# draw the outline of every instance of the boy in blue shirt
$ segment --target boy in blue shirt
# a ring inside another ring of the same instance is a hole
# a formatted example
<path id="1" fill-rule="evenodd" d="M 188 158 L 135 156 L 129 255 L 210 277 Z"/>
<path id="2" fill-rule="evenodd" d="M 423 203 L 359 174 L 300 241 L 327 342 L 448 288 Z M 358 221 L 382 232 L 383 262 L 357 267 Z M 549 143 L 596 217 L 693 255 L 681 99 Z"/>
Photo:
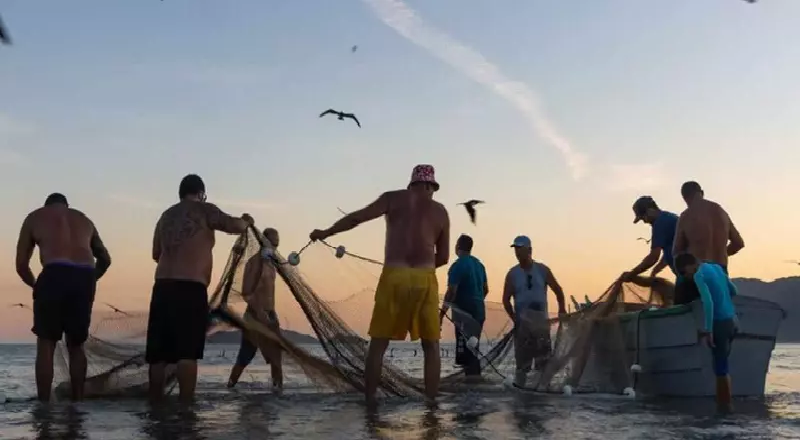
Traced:
<path id="1" fill-rule="evenodd" d="M 704 317 L 703 327 L 700 333 L 700 340 L 705 343 L 711 348 L 716 382 L 716 396 L 719 409 L 724 412 L 730 412 L 732 400 L 728 360 L 733 339 L 737 331 L 736 315 L 732 297 L 737 294 L 737 289 L 721 266 L 717 264 L 708 262 L 700 262 L 693 254 L 685 253 L 675 257 L 675 266 L 680 276 L 692 279 L 697 287 L 703 305 Z"/>
<path id="2" fill-rule="evenodd" d="M 440 314 L 440 322 L 449 308 L 453 306 L 452 318 L 455 326 L 456 340 L 456 365 L 464 366 L 466 376 L 480 376 L 480 360 L 473 353 L 478 347 L 468 348 L 467 343 L 470 337 L 480 338 L 485 317 L 485 298 L 488 293 L 488 285 L 484 265 L 476 258 L 470 254 L 473 247 L 473 239 L 467 235 L 462 234 L 456 242 L 455 251 L 458 258 L 451 266 L 448 272 L 448 288 Z"/>

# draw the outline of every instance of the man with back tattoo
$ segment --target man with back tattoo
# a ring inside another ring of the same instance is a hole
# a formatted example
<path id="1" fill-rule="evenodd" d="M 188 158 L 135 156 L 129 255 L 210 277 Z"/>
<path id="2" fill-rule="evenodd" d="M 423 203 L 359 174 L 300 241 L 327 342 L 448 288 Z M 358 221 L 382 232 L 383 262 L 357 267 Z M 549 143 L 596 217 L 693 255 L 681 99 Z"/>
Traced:
<path id="1" fill-rule="evenodd" d="M 391 340 L 404 340 L 409 334 L 412 341 L 421 339 L 424 357 L 424 380 L 426 397 L 432 404 L 438 393 L 441 366 L 439 343 L 441 330 L 439 315 L 439 293 L 436 269 L 448 263 L 450 249 L 450 225 L 448 212 L 442 204 L 433 200 L 433 195 L 439 188 L 432 165 L 421 164 L 414 167 L 409 184 L 406 189 L 385 192 L 366 207 L 346 215 L 326 230 L 314 230 L 310 235 L 310 240 L 323 240 L 333 235 L 350 230 L 365 222 L 385 216 L 386 228 L 384 267 L 376 288 L 375 301 L 369 330 L 370 340 L 365 368 L 365 397 L 368 405 L 373 406 L 382 370 L 384 354 Z"/>
<path id="2" fill-rule="evenodd" d="M 163 212 L 155 227 L 153 242 L 152 257 L 157 264 L 150 306 L 147 334 L 146 360 L 149 365 L 149 383 L 151 400 L 158 401 L 163 397 L 167 364 L 177 364 L 177 374 L 180 402 L 189 403 L 193 400 L 197 379 L 197 361 L 203 358 L 209 315 L 207 288 L 210 282 L 213 259 L 212 251 L 215 243 L 215 230 L 237 235 L 244 233 L 254 220 L 246 213 L 239 218 L 229 216 L 212 203 L 206 203 L 205 184 L 199 176 L 191 174 L 184 177 L 179 186 L 179 202 Z"/>
<path id="3" fill-rule="evenodd" d="M 33 288 L 34 323 L 32 331 L 37 337 L 37 348 L 35 371 L 38 399 L 43 402 L 50 401 L 54 369 L 54 354 L 57 343 L 64 334 L 69 356 L 69 369 L 72 401 L 78 401 L 83 399 L 87 367 L 87 362 L 83 346 L 88 337 L 97 280 L 103 276 L 111 264 L 111 258 L 93 222 L 82 212 L 69 207 L 66 197 L 59 193 L 53 193 L 46 198 L 44 206 L 33 211 L 25 219 L 20 230 L 16 253 L 16 270 L 23 282 Z M 31 273 L 30 264 L 34 248 L 38 245 L 42 270 L 37 278 Z"/>

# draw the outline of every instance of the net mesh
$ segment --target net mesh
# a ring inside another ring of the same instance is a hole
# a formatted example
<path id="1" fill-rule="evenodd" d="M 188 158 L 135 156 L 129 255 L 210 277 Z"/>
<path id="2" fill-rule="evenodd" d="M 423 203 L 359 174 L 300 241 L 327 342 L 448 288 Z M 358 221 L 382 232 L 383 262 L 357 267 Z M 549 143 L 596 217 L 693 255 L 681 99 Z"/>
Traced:
<path id="1" fill-rule="evenodd" d="M 303 254 L 303 263 L 293 266 L 254 229 L 250 228 L 235 241 L 218 284 L 209 297 L 211 312 L 208 333 L 209 338 L 235 330 L 245 331 L 258 341 L 273 341 L 284 351 L 284 369 L 297 372 L 315 389 L 333 391 L 362 391 L 365 386 L 365 365 L 368 343 L 367 331 L 374 301 L 374 288 L 362 288 L 366 284 L 376 285 L 381 262 L 345 252 L 325 243 L 310 246 Z M 650 308 L 670 305 L 674 285 L 662 279 L 640 277 L 626 283 L 617 281 L 591 303 L 579 304 L 573 300 L 576 309 L 563 316 L 540 314 L 511 321 L 502 304 L 487 300 L 484 322 L 478 322 L 468 313 L 452 304 L 442 326 L 443 392 L 454 392 L 467 383 L 475 386 L 465 373 L 463 362 L 450 363 L 449 359 L 466 350 L 478 359 L 483 383 L 498 384 L 513 378 L 527 389 L 540 392 L 563 392 L 566 384 L 576 392 L 619 393 L 635 384 L 629 367 L 636 361 L 622 316 Z M 88 362 L 86 397 L 105 397 L 143 394 L 147 385 L 147 366 L 144 359 L 144 344 L 147 321 L 147 314 L 118 311 L 112 314 L 95 312 L 90 336 L 85 345 Z M 281 331 L 275 331 L 245 314 L 246 300 L 242 293 L 243 269 L 254 258 L 273 265 L 283 283 L 276 286 L 276 310 L 281 322 Z M 385 396 L 421 397 L 423 391 L 422 367 L 408 359 L 423 353 L 410 343 L 393 342 L 387 352 L 378 392 Z M 65 347 L 59 343 L 60 375 L 65 381 L 56 387 L 57 394 L 65 395 L 68 390 Z M 316 267 L 328 267 L 324 277 L 300 272 L 312 258 Z M 168 385 L 175 386 L 174 366 L 168 373 Z M 339 296 L 339 300 L 324 299 L 311 285 L 315 283 L 327 298 Z M 480 340 L 479 346 L 464 342 L 472 336 Z M 458 335 L 464 336 L 460 345 L 452 342 Z M 531 363 L 533 367 L 529 372 L 525 363 Z"/>

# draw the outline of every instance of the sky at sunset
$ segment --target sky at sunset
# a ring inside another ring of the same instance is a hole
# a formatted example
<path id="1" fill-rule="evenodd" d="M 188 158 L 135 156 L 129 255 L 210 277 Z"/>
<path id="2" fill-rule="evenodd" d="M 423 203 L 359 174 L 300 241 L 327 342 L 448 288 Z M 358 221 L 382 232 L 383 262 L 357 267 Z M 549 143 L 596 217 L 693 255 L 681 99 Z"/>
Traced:
<path id="1" fill-rule="evenodd" d="M 503 275 L 516 262 L 509 246 L 514 236 L 527 233 L 533 241 L 534 256 L 550 266 L 568 294 L 597 296 L 622 272 L 637 264 L 649 249 L 637 237 L 649 237 L 649 225 L 633 224 L 631 205 L 638 195 L 651 194 L 663 209 L 679 213 L 685 207 L 678 190 L 683 180 L 699 180 L 708 198 L 724 205 L 744 237 L 746 248 L 731 260 L 731 275 L 769 280 L 800 273 L 800 267 L 784 262 L 797 256 L 800 122 L 800 0 L 772 0 L 752 4 L 739 0 L 642 0 L 549 1 L 399 0 L 215 1 L 207 0 L 69 1 L 1 0 L 0 13 L 15 44 L 0 47 L 0 163 L 4 208 L 0 214 L 0 284 L 4 303 L 31 303 L 31 294 L 14 273 L 14 249 L 21 221 L 53 191 L 60 191 L 94 220 L 113 257 L 113 266 L 99 285 L 98 300 L 129 310 L 147 309 L 154 267 L 150 254 L 153 227 L 162 210 L 177 201 L 177 184 L 187 172 L 204 177 L 209 199 L 231 214 L 252 213 L 259 227 L 273 226 L 281 232 L 283 253 L 303 247 L 312 228 L 326 228 L 345 211 L 360 208 L 386 190 L 405 187 L 415 163 L 433 163 L 441 189 L 435 197 L 450 209 L 452 240 L 464 232 L 475 238 L 474 254 L 487 265 L 492 300 L 499 301 Z M 337 260 L 315 244 L 299 266 L 322 296 L 333 300 L 374 285 L 378 270 L 356 261 Z M 382 257 L 384 222 L 374 222 L 329 240 L 367 257 Z M 31 314 L 0 304 L 0 340 L 30 340 Z M 317 115 L 330 107 L 356 113 L 364 128 Z M 215 277 L 220 273 L 234 238 L 218 235 Z M 472 198 L 482 199 L 476 227 L 457 203 Z"/>

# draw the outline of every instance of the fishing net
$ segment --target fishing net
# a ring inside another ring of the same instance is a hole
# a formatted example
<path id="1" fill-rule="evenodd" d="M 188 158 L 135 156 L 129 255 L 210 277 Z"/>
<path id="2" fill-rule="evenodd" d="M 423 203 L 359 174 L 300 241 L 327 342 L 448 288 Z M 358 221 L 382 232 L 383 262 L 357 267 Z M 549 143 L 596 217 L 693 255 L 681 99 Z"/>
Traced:
<path id="1" fill-rule="evenodd" d="M 334 391 L 362 391 L 365 386 L 365 364 L 369 338 L 367 334 L 374 300 L 374 289 L 382 267 L 381 262 L 360 256 L 324 242 L 309 245 L 285 259 L 259 232 L 251 228 L 235 241 L 217 286 L 210 293 L 209 346 L 217 340 L 238 345 L 239 332 L 244 331 L 259 345 L 265 342 L 276 344 L 282 349 L 287 382 L 298 382 L 297 387 L 287 384 L 288 388 Z M 484 321 L 480 322 L 454 304 L 447 304 L 449 311 L 442 325 L 442 392 L 455 392 L 465 386 L 478 386 L 466 372 L 469 368 L 478 370 L 481 384 L 497 385 L 515 380 L 518 386 L 538 392 L 564 392 L 567 385 L 574 392 L 620 393 L 634 384 L 630 367 L 635 363 L 635 347 L 631 349 L 630 324 L 633 320 L 619 318 L 648 308 L 670 306 L 673 286 L 660 278 L 637 278 L 628 283 L 616 282 L 592 302 L 580 304 L 572 300 L 575 310 L 561 317 L 544 311 L 512 321 L 501 303 L 486 301 Z M 147 319 L 146 313 L 115 312 L 110 314 L 95 311 L 90 338 L 85 345 L 89 367 L 86 397 L 142 394 L 147 384 L 147 366 L 144 361 L 144 344 Z M 422 352 L 418 344 L 392 341 L 385 356 L 378 392 L 385 396 L 419 397 L 423 393 Z M 278 332 L 246 314 L 247 300 L 242 293 L 244 269 L 252 260 L 270 265 L 277 271 L 275 308 L 281 324 Z M 60 377 L 66 379 L 66 349 L 59 344 Z M 175 386 L 174 368 L 168 373 L 168 384 Z M 63 394 L 69 388 L 65 381 L 56 388 Z"/>

